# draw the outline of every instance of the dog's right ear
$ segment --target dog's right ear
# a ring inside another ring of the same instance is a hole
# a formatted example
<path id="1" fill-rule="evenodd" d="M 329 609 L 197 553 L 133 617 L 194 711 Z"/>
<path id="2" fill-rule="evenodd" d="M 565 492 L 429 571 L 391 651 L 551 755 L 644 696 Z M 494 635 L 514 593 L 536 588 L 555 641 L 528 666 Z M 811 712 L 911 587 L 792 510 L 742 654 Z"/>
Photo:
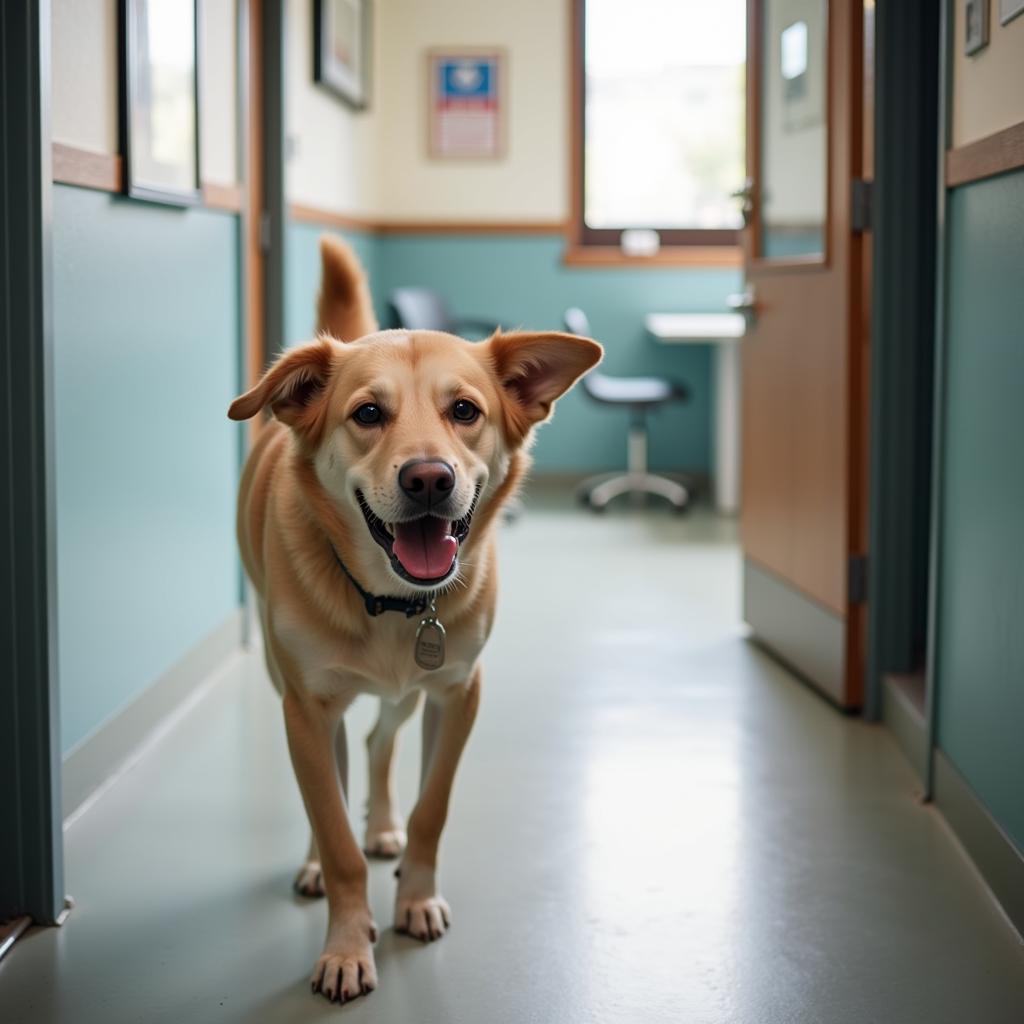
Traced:
<path id="1" fill-rule="evenodd" d="M 268 406 L 276 418 L 305 434 L 312 432 L 320 418 L 320 402 L 334 369 L 340 345 L 328 339 L 321 339 L 283 353 L 252 389 L 233 401 L 227 415 L 234 420 L 247 420 Z"/>

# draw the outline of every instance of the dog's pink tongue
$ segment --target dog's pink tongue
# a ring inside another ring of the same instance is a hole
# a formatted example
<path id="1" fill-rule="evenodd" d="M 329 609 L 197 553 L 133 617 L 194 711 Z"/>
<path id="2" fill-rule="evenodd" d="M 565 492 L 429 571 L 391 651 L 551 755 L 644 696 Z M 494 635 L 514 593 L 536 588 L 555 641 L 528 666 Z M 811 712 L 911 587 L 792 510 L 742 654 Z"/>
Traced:
<path id="1" fill-rule="evenodd" d="M 451 522 L 430 516 L 415 521 L 395 524 L 395 536 L 393 552 L 409 574 L 421 579 L 434 579 L 449 573 L 457 554 L 459 542 L 450 534 Z"/>

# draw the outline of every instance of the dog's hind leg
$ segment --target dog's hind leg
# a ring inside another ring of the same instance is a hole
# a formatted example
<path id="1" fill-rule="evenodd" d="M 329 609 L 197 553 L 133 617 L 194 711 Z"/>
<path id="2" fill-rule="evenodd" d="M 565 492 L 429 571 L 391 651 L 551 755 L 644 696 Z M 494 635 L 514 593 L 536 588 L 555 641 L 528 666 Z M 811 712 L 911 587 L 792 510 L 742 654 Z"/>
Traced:
<path id="1" fill-rule="evenodd" d="M 378 720 L 366 739 L 369 761 L 369 785 L 367 822 L 364 850 L 368 855 L 383 858 L 396 858 L 405 847 L 406 839 L 403 820 L 397 806 L 394 778 L 394 765 L 397 733 L 400 728 L 414 713 L 420 701 L 420 691 L 414 689 L 395 705 L 381 699 Z"/>
<path id="2" fill-rule="evenodd" d="M 312 830 L 306 859 L 296 876 L 293 884 L 296 892 L 305 897 L 320 897 L 324 895 L 324 889 L 320 855 L 315 836 Z M 344 715 L 339 717 L 334 743 L 335 761 L 341 790 L 347 805 L 348 801 L 348 762 L 347 737 Z"/>

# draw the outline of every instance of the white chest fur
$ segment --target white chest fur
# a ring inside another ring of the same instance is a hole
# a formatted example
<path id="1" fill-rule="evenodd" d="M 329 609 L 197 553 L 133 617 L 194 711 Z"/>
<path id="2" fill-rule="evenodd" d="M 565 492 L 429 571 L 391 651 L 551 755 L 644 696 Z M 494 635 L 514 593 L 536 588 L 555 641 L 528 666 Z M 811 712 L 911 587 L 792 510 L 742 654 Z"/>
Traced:
<path id="1" fill-rule="evenodd" d="M 400 613 L 388 612 L 369 620 L 366 634 L 360 639 L 347 636 L 312 635 L 301 619 L 283 612 L 274 616 L 273 627 L 277 636 L 296 660 L 303 686 L 313 695 L 329 699 L 347 699 L 362 693 L 397 702 L 412 689 L 421 688 L 433 694 L 468 681 L 486 640 L 486 635 L 478 622 L 450 624 L 444 623 L 443 609 L 437 616 L 445 626 L 445 659 L 442 667 L 432 670 L 421 668 L 415 661 L 416 636 L 423 616 L 406 617 Z"/>

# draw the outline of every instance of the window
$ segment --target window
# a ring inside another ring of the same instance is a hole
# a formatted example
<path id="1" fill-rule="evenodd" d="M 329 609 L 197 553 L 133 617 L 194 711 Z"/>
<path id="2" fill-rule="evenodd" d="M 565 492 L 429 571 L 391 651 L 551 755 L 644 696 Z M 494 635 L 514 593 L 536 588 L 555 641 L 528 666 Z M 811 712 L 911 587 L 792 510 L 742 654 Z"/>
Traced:
<path id="1" fill-rule="evenodd" d="M 746 0 L 575 0 L 577 115 L 575 119 L 574 214 L 577 241 L 585 245 L 619 246 L 624 228 L 646 228 L 658 231 L 661 245 L 736 246 L 742 219 L 738 202 L 730 195 L 745 179 L 745 78 Z"/>

